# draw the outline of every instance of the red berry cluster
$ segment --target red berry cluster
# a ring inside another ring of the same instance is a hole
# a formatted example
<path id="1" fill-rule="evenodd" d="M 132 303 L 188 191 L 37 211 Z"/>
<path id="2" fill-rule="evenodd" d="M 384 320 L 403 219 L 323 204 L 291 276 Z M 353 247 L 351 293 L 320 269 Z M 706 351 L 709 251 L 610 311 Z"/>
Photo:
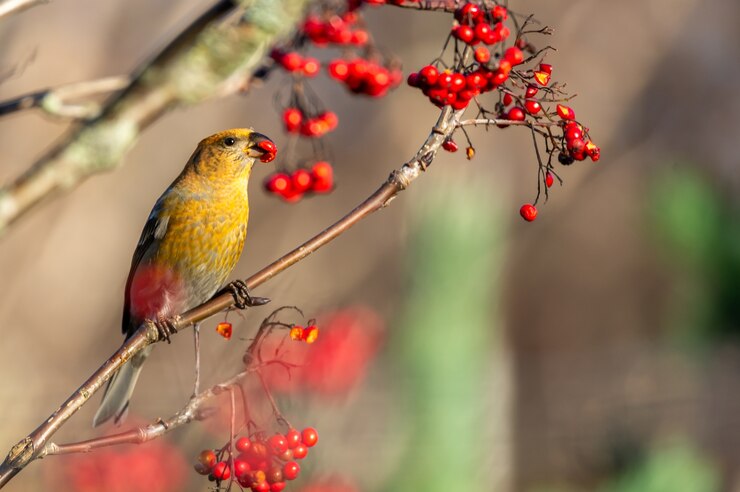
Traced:
<path id="1" fill-rule="evenodd" d="M 564 165 L 572 164 L 575 161 L 583 161 L 589 156 L 593 162 L 597 162 L 600 158 L 600 148 L 590 140 L 588 133 L 588 129 L 575 121 L 575 112 L 569 107 L 557 104 L 557 113 L 563 121 L 563 137 L 565 144 L 565 149 L 561 151 L 558 158 L 560 163 Z"/>
<path id="2" fill-rule="evenodd" d="M 448 69 L 441 71 L 433 65 L 428 65 L 416 72 L 410 74 L 407 80 L 409 85 L 421 89 L 432 103 L 439 107 L 449 105 L 458 110 L 466 108 L 472 99 L 479 95 L 498 88 L 507 81 L 513 68 L 524 61 L 524 55 L 520 48 L 510 47 L 504 52 L 503 57 L 494 65 L 484 62 L 478 62 L 477 66 L 465 69 L 457 70 Z M 490 60 L 490 53 L 486 48 L 482 48 L 488 55 L 476 57 L 482 60 Z"/>
<path id="3" fill-rule="evenodd" d="M 293 326 L 290 331 L 290 338 L 294 341 L 303 341 L 309 344 L 313 343 L 317 340 L 319 333 L 319 328 L 315 325 L 311 324 L 308 326 L 304 327 L 297 325 Z"/>
<path id="4" fill-rule="evenodd" d="M 359 58 L 348 60 L 339 58 L 331 61 L 327 68 L 329 75 L 334 79 L 342 83 L 353 93 L 367 95 L 373 97 L 383 97 L 389 90 L 398 86 L 402 78 L 402 71 L 396 66 L 386 66 L 369 59 Z"/>
<path id="5" fill-rule="evenodd" d="M 278 171 L 268 176 L 264 182 L 264 186 L 267 191 L 280 197 L 285 201 L 291 203 L 296 202 L 306 195 L 312 193 L 316 194 L 329 193 L 334 188 L 333 170 L 332 165 L 325 161 L 319 161 L 314 164 L 310 170 L 299 168 L 290 173 Z"/>
<path id="6" fill-rule="evenodd" d="M 268 438 L 262 433 L 255 434 L 250 437 L 239 437 L 234 446 L 239 454 L 231 459 L 228 445 L 220 450 L 205 450 L 201 452 L 194 467 L 199 474 L 208 475 L 209 479 L 219 482 L 233 478 L 243 487 L 248 488 L 255 492 L 279 492 L 286 488 L 286 481 L 295 480 L 301 471 L 297 461 L 305 458 L 308 454 L 308 448 L 315 446 L 318 441 L 318 435 L 315 429 L 309 427 L 302 430 L 291 429 L 284 434 L 276 433 Z"/>
<path id="7" fill-rule="evenodd" d="M 302 27 L 302 31 L 309 40 L 318 46 L 325 46 L 329 44 L 365 46 L 369 41 L 370 36 L 366 29 L 356 27 L 360 17 L 355 11 L 348 11 L 340 15 L 332 15 L 327 18 L 322 20 L 318 15 L 312 14 L 307 17 Z"/>
<path id="8" fill-rule="evenodd" d="M 289 72 L 293 73 L 300 74 L 306 77 L 314 77 L 319 73 L 321 65 L 319 61 L 315 58 L 309 57 L 304 57 L 299 53 L 295 51 L 284 51 L 276 49 L 272 51 L 271 56 L 282 68 Z"/>
<path id="9" fill-rule="evenodd" d="M 298 133 L 303 136 L 308 137 L 322 137 L 327 133 L 334 130 L 338 124 L 338 118 L 335 112 L 329 111 L 324 111 L 313 117 L 307 116 L 300 108 L 294 107 L 289 107 L 284 110 L 283 115 L 283 121 L 286 132 L 291 133 Z"/>
<path id="10" fill-rule="evenodd" d="M 451 33 L 455 38 L 469 45 L 474 45 L 480 43 L 490 45 L 505 41 L 510 35 L 510 29 L 502 23 L 508 18 L 508 12 L 505 7 L 496 5 L 491 8 L 487 6 L 474 3 L 467 3 L 455 10 L 455 18 L 458 24 L 453 25 Z"/>

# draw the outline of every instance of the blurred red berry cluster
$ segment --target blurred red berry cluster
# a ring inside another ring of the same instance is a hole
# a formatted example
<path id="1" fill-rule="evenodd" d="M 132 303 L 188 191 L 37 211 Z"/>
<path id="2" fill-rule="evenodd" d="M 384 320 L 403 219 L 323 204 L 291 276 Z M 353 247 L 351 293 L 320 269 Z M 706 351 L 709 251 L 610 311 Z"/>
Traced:
<path id="1" fill-rule="evenodd" d="M 267 191 L 280 197 L 285 201 L 290 203 L 298 201 L 306 194 L 320 194 L 329 192 L 334 188 L 333 170 L 332 166 L 326 161 L 319 161 L 314 163 L 310 169 L 298 168 L 291 172 L 278 171 L 271 174 L 265 179 L 264 187 Z"/>
<path id="2" fill-rule="evenodd" d="M 179 492 L 185 489 L 188 465 L 180 450 L 165 439 L 157 439 L 143 444 L 101 449 L 89 454 L 77 454 L 55 458 L 56 465 L 49 468 L 49 490 L 61 489 L 76 492 Z"/>
<path id="3" fill-rule="evenodd" d="M 398 66 L 386 66 L 369 59 L 360 58 L 346 59 L 339 58 L 331 61 L 328 67 L 329 75 L 334 79 L 344 84 L 352 93 L 367 95 L 373 97 L 382 97 L 391 89 L 397 87 L 402 79 L 402 72 Z"/>
<path id="4" fill-rule="evenodd" d="M 236 480 L 241 487 L 248 488 L 254 492 L 279 492 L 286 488 L 286 482 L 294 480 L 299 476 L 300 467 L 297 461 L 307 458 L 310 448 L 318 443 L 318 433 L 313 427 L 307 427 L 301 431 L 291 428 L 285 434 L 276 433 L 268 437 L 264 432 L 256 432 L 248 436 L 237 437 L 234 443 L 228 443 L 220 449 L 214 450 L 208 449 L 201 452 L 194 467 L 196 472 L 202 475 L 207 475 L 209 479 L 218 483 L 229 480 Z"/>
<path id="5" fill-rule="evenodd" d="M 302 344 L 291 344 L 283 348 L 279 358 L 295 367 L 288 372 L 281 366 L 266 366 L 262 372 L 272 389 L 279 392 L 304 392 L 319 396 L 332 397 L 343 396 L 363 381 L 369 365 L 376 355 L 381 346 L 385 330 L 382 320 L 376 313 L 368 308 L 357 306 L 343 309 L 319 316 L 322 335 L 309 346 Z M 267 340 L 266 353 L 271 351 L 270 345 L 279 346 L 279 339 Z"/>

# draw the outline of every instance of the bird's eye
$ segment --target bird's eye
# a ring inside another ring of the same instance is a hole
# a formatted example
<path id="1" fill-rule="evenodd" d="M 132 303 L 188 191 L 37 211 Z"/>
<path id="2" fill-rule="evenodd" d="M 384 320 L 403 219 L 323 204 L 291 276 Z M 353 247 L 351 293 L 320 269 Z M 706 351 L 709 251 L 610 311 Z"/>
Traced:
<path id="1" fill-rule="evenodd" d="M 235 145 L 236 141 L 236 139 L 232 137 L 228 137 L 224 139 L 224 144 L 229 147 Z"/>

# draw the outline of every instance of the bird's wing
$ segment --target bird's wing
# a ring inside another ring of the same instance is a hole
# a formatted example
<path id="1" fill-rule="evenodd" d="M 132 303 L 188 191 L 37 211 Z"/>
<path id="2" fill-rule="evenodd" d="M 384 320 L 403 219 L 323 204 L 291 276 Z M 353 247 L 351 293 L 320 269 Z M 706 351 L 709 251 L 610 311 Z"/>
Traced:
<path id="1" fill-rule="evenodd" d="M 125 296 L 122 323 L 122 331 L 128 338 L 138 327 L 140 320 L 133 320 L 131 312 L 131 287 L 135 273 L 142 261 L 147 256 L 147 253 L 156 248 L 159 242 L 166 233 L 170 215 L 162 214 L 160 204 L 163 200 L 160 198 L 151 213 L 143 229 L 138 243 L 133 255 L 132 262 L 125 288 Z"/>

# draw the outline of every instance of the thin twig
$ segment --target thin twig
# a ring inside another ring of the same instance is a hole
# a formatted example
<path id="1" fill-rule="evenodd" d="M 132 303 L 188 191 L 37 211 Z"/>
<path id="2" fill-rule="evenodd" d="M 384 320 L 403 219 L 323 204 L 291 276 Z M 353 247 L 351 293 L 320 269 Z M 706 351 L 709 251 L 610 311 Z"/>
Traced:
<path id="1" fill-rule="evenodd" d="M 252 290 L 306 257 L 345 232 L 362 219 L 388 205 L 397 194 L 405 189 L 428 167 L 444 141 L 458 128 L 458 121 L 464 110 L 454 111 L 449 107 L 445 107 L 428 137 L 414 157 L 397 170 L 369 197 L 345 216 L 309 240 L 256 273 L 246 280 L 247 287 Z M 160 341 L 158 331 L 152 322 L 147 321 L 98 369 L 47 419 L 37 428 L 13 447 L 0 467 L 0 489 L 33 460 L 37 458 L 49 440 L 106 382 L 125 362 L 149 345 Z M 234 299 L 230 293 L 224 293 L 199 306 L 171 319 L 173 328 L 178 332 L 234 305 Z"/>
<path id="2" fill-rule="evenodd" d="M 89 97 L 93 95 L 110 93 L 124 89 L 131 83 L 130 76 L 115 76 L 100 79 L 69 84 L 54 88 L 29 93 L 0 103 L 0 117 L 16 112 L 35 108 L 39 108 L 50 115 L 70 118 L 83 119 L 93 118 L 99 115 L 101 110 L 100 105 L 89 102 L 82 104 L 74 104 L 68 101 Z"/>

